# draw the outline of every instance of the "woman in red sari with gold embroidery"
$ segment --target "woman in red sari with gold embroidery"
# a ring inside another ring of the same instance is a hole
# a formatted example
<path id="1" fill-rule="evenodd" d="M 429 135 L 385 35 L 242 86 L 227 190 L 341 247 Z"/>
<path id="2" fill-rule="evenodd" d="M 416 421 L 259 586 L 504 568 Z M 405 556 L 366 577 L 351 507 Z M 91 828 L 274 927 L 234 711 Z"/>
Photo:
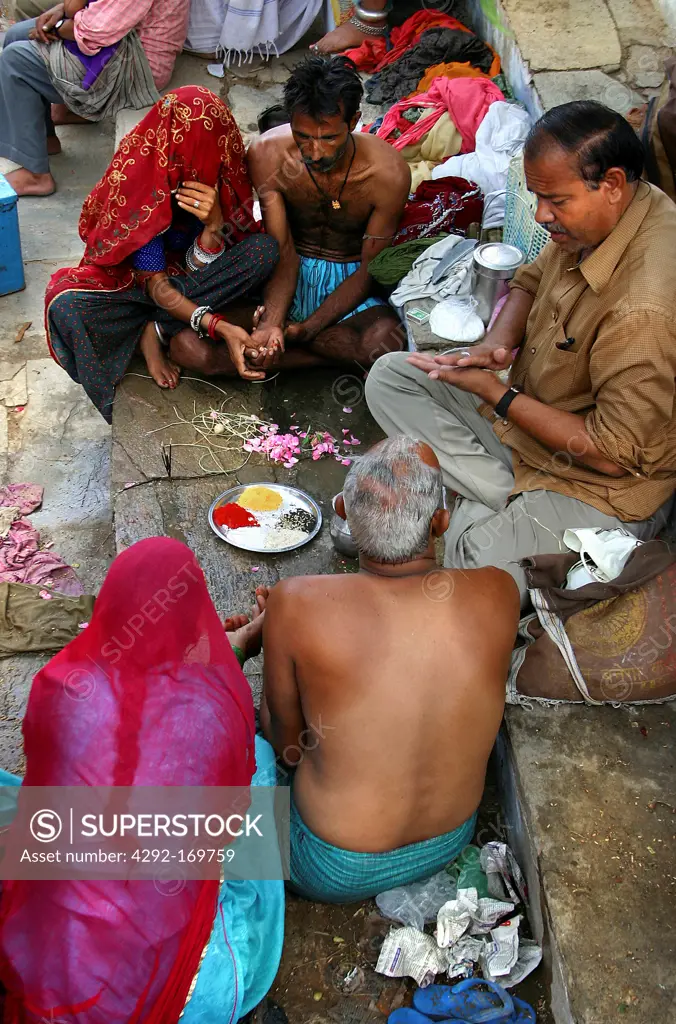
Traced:
<path id="1" fill-rule="evenodd" d="M 153 379 L 162 387 L 176 387 L 180 367 L 168 357 L 166 346 L 182 331 L 191 329 L 228 349 L 233 373 L 254 381 L 266 375 L 247 364 L 247 352 L 255 351 L 249 333 L 220 314 L 229 304 L 248 295 L 253 298 L 274 269 L 278 256 L 277 242 L 259 231 L 252 214 L 253 199 L 240 132 L 228 108 L 208 89 L 188 85 L 165 96 L 122 141 L 105 175 L 84 203 L 79 230 L 86 247 L 80 266 L 59 271 L 51 278 L 46 297 L 46 329 L 51 355 L 85 391 L 107 421 L 111 421 L 114 392 L 139 344 Z"/>

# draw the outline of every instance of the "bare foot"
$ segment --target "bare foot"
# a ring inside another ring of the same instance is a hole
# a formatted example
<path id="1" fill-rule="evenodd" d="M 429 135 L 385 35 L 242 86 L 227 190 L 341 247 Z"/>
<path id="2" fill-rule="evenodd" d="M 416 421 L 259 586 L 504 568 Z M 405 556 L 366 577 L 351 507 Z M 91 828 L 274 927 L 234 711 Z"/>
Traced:
<path id="1" fill-rule="evenodd" d="M 56 135 L 48 135 L 47 140 L 47 151 L 49 156 L 59 155 L 62 151 L 62 146 L 60 141 Z"/>
<path id="2" fill-rule="evenodd" d="M 82 124 L 92 124 L 93 122 L 74 113 L 64 104 L 51 104 L 51 114 L 53 125 Z"/>
<path id="3" fill-rule="evenodd" d="M 146 362 L 148 370 L 154 381 L 162 388 L 175 389 L 180 378 L 180 367 L 166 357 L 159 342 L 154 323 L 150 321 L 144 329 L 139 345 Z"/>
<path id="4" fill-rule="evenodd" d="M 252 610 L 251 618 L 245 615 L 231 616 L 224 621 L 224 628 L 232 646 L 240 648 L 247 659 L 258 655 L 262 647 L 262 639 L 266 605 L 269 594 L 269 588 L 262 586 L 256 588 L 255 597 L 256 602 Z"/>
<path id="5" fill-rule="evenodd" d="M 18 196 L 50 196 L 56 191 L 56 183 L 50 172 L 42 174 L 34 174 L 23 167 L 4 175 Z"/>
<path id="6" fill-rule="evenodd" d="M 365 40 L 376 38 L 364 32 L 348 21 L 327 34 L 309 48 L 315 52 L 324 53 L 339 53 L 345 50 L 359 47 Z"/>

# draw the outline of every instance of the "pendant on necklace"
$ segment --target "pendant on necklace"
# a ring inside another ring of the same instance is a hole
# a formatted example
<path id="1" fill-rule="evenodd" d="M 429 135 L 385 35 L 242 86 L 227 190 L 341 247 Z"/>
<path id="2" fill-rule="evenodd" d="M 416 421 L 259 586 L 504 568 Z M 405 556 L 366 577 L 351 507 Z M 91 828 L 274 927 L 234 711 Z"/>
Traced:
<path id="1" fill-rule="evenodd" d="M 340 210 L 341 208 L 341 204 L 339 200 L 335 199 L 334 199 L 331 204 L 333 209 L 336 210 Z"/>

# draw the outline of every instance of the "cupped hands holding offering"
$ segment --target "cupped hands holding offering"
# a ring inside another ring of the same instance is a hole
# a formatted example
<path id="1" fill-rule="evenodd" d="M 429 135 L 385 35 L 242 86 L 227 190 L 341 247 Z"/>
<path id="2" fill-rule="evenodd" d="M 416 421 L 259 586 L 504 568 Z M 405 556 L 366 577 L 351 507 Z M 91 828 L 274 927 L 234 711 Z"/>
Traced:
<path id="1" fill-rule="evenodd" d="M 255 368 L 257 364 L 257 350 L 252 348 L 252 337 L 242 328 L 222 318 L 217 323 L 214 329 L 216 335 L 224 341 L 233 364 L 239 376 L 246 380 L 263 380 L 267 374 L 261 369 Z"/>

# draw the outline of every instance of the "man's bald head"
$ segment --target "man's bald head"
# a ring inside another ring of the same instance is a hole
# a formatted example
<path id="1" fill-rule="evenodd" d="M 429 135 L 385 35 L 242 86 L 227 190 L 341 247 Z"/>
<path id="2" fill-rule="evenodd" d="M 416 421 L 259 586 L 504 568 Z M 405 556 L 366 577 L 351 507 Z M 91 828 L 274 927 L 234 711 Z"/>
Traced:
<path id="1" fill-rule="evenodd" d="M 378 562 L 393 564 L 408 561 L 423 554 L 428 548 L 433 518 L 438 509 L 443 508 L 443 489 L 441 473 L 436 455 L 427 444 L 402 436 L 396 436 L 380 442 L 354 463 L 347 476 L 343 492 L 346 513 L 351 533 L 361 553 Z"/>

